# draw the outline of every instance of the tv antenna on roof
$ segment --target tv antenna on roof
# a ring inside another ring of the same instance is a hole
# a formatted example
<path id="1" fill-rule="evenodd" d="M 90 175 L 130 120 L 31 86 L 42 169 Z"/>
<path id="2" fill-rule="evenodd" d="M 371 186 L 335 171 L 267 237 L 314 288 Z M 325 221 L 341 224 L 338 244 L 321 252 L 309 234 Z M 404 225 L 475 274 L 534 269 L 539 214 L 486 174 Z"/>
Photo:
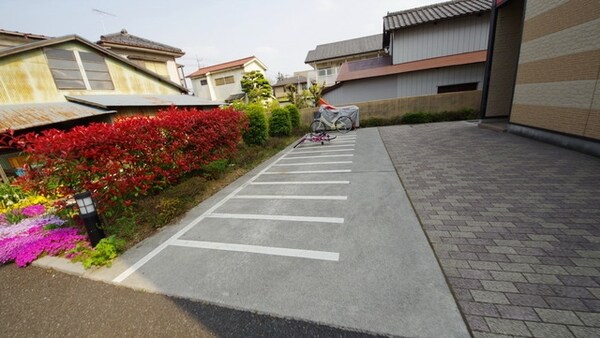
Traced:
<path id="1" fill-rule="evenodd" d="M 96 9 L 92 9 L 92 11 L 99 15 L 100 15 L 101 22 L 103 29 L 104 34 L 106 34 L 106 29 L 104 23 L 104 18 L 105 16 L 109 16 L 118 17 L 114 14 L 110 13 Z"/>

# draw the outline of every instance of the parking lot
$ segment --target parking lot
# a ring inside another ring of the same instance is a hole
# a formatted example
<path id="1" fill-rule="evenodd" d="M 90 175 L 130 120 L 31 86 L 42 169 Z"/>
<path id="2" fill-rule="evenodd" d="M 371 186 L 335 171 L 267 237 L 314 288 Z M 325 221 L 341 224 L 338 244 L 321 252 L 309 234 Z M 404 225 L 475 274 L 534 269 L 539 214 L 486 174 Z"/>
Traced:
<path id="1" fill-rule="evenodd" d="M 169 227 L 130 250 L 116 261 L 112 268 L 98 270 L 87 276 L 138 289 L 209 302 L 231 307 L 372 332 L 405 336 L 469 336 L 466 328 L 434 256 L 376 129 L 365 129 L 341 135 L 326 145 L 307 142 L 294 149 L 290 147 L 189 212 L 177 226 Z"/>

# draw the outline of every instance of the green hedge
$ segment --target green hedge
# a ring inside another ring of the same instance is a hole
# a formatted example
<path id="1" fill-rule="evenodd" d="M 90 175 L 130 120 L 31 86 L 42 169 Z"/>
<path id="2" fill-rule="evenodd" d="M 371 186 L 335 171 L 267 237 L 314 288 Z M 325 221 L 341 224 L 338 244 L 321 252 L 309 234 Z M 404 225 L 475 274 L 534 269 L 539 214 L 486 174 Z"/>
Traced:
<path id="1" fill-rule="evenodd" d="M 404 124 L 413 124 L 437 122 L 466 120 L 475 119 L 478 117 L 476 111 L 472 109 L 465 109 L 458 111 L 454 111 L 434 113 L 428 112 L 413 112 L 400 116 L 388 118 L 373 118 L 361 119 L 360 124 L 361 127 L 371 127 Z"/>
<path id="2" fill-rule="evenodd" d="M 281 108 L 275 108 L 271 113 L 269 121 L 269 131 L 271 136 L 291 136 L 292 126 L 289 112 L 285 109 Z"/>
<path id="3" fill-rule="evenodd" d="M 291 123 L 292 128 L 296 128 L 300 127 L 300 120 L 301 118 L 299 109 L 298 109 L 295 105 L 291 104 L 285 107 L 289 114 L 290 115 Z"/>
<path id="4" fill-rule="evenodd" d="M 266 116 L 265 112 L 265 108 L 259 103 L 244 105 L 242 109 L 248 117 L 249 121 L 249 126 L 247 130 L 243 135 L 243 139 L 246 144 L 251 145 L 263 145 L 266 143 L 268 136 L 268 128 Z"/>

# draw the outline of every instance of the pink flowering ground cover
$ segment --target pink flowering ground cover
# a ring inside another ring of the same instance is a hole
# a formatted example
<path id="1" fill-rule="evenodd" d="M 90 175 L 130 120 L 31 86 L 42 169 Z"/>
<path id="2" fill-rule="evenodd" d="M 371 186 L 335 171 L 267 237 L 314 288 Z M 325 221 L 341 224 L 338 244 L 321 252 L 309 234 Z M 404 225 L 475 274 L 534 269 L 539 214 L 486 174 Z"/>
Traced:
<path id="1" fill-rule="evenodd" d="M 25 218 L 14 224 L 10 224 L 5 217 L 0 217 L 0 264 L 2 264 L 13 261 L 20 267 L 24 267 L 42 255 L 48 255 L 55 256 L 76 248 L 78 244 L 88 247 L 87 236 L 80 234 L 80 230 L 76 228 L 60 228 L 66 222 L 54 215 L 43 216 L 45 209 L 42 205 L 35 205 L 24 208 L 21 212 Z"/>

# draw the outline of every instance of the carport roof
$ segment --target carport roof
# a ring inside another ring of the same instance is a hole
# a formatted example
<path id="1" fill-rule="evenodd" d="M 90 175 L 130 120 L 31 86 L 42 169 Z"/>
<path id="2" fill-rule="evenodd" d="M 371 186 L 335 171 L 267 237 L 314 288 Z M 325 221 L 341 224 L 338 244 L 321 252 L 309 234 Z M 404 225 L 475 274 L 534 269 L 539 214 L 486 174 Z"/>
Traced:
<path id="1" fill-rule="evenodd" d="M 75 96 L 66 96 L 67 100 L 92 106 L 105 109 L 111 107 L 140 107 L 163 106 L 208 106 L 215 107 L 224 104 L 224 102 L 210 101 L 203 100 L 195 96 L 185 95 L 79 95 Z"/>
<path id="2" fill-rule="evenodd" d="M 9 129 L 18 130 L 47 125 L 95 116 L 115 113 L 115 110 L 107 110 L 95 108 L 71 102 L 57 102 L 53 103 L 23 104 L 0 105 L 0 133 Z"/>

